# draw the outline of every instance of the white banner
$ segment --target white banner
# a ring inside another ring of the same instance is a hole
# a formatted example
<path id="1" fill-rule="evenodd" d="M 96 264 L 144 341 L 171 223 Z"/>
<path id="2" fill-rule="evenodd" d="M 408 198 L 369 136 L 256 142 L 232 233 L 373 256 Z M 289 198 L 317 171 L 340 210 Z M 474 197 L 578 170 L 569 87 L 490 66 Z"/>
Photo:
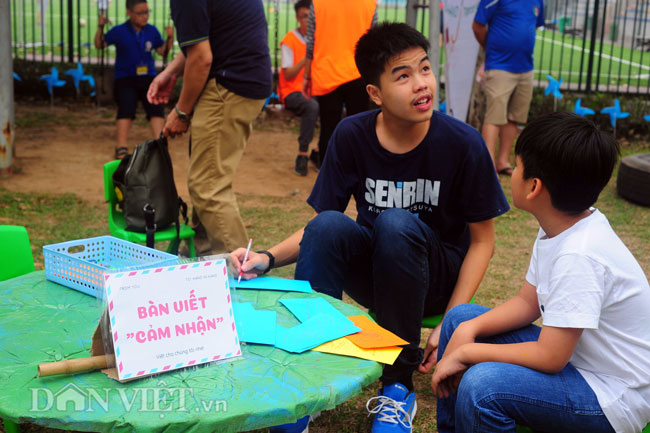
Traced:
<path id="1" fill-rule="evenodd" d="M 473 82 L 475 78 L 475 65 L 480 46 L 473 35 L 472 24 L 480 0 L 445 0 L 443 10 L 443 29 L 445 53 L 445 63 L 444 67 L 447 114 L 452 116 L 462 121 L 466 121 Z"/>

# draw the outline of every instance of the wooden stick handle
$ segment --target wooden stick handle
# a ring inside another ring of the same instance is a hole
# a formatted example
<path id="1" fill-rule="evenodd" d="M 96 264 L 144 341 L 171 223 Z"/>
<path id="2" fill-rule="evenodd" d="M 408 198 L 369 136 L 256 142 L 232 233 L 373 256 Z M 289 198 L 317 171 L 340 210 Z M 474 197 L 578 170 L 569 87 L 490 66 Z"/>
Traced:
<path id="1" fill-rule="evenodd" d="M 103 355 L 99 356 L 93 356 L 85 358 L 80 358 L 47 363 L 38 364 L 38 376 L 41 377 L 62 374 L 67 374 L 84 371 L 103 369 L 107 368 L 107 355 Z"/>

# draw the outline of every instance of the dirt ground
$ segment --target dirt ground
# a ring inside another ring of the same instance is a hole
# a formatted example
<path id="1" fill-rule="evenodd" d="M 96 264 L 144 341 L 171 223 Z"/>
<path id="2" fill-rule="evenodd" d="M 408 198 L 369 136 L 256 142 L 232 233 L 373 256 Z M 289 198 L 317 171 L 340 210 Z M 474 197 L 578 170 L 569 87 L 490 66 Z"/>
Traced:
<path id="1" fill-rule="evenodd" d="M 10 173 L 0 173 L 0 186 L 14 192 L 74 193 L 90 203 L 100 205 L 104 202 L 102 165 L 113 158 L 115 138 L 114 112 L 112 107 L 76 106 L 53 107 L 16 103 L 15 156 Z M 301 177 L 292 172 L 297 151 L 298 119 L 262 114 L 257 120 L 235 178 L 234 189 L 238 194 L 283 197 L 297 195 L 306 199 L 314 183 L 317 173 L 312 165 L 307 177 Z M 188 163 L 188 135 L 170 140 L 169 147 L 174 167 L 174 175 L 178 192 L 184 200 L 189 203 L 186 178 Z M 151 137 L 150 129 L 139 113 L 129 135 L 129 146 L 131 150 L 139 143 Z"/>

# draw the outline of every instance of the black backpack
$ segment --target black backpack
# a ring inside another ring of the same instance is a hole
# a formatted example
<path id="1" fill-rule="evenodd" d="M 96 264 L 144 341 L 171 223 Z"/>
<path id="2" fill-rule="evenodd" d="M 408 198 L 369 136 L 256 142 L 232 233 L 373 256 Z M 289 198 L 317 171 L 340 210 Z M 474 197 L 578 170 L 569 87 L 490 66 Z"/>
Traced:
<path id="1" fill-rule="evenodd" d="M 147 140 L 136 147 L 132 155 L 124 156 L 113 175 L 113 182 L 116 189 L 119 205 L 123 212 L 127 230 L 147 234 L 146 246 L 153 248 L 155 231 L 176 224 L 177 238 L 178 241 L 180 228 L 179 221 L 179 210 L 182 214 L 187 224 L 187 206 L 178 195 L 173 178 L 173 169 L 166 138 Z"/>

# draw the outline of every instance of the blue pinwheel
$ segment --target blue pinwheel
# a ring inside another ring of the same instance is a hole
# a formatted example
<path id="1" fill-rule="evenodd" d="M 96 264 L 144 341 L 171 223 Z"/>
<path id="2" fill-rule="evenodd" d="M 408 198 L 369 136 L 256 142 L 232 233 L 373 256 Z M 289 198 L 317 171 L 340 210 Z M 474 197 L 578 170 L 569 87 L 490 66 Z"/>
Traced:
<path id="1" fill-rule="evenodd" d="M 554 111 L 558 110 L 557 109 L 557 99 L 564 98 L 560 91 L 560 87 L 563 81 L 563 77 L 558 80 L 554 79 L 551 75 L 546 75 L 549 82 L 545 90 L 545 96 L 549 95 L 550 92 L 554 98 Z"/>
<path id="2" fill-rule="evenodd" d="M 65 74 L 72 76 L 74 85 L 78 96 L 80 89 L 80 82 L 84 81 L 88 82 L 92 89 L 90 96 L 95 96 L 95 81 L 92 75 L 85 75 L 83 72 L 83 65 L 79 61 L 76 69 L 72 69 L 65 71 Z"/>
<path id="3" fill-rule="evenodd" d="M 581 98 L 578 98 L 575 105 L 574 112 L 574 113 L 579 115 L 585 117 L 588 115 L 594 115 L 595 111 L 589 108 L 581 106 Z"/>
<path id="4" fill-rule="evenodd" d="M 600 112 L 604 114 L 608 114 L 610 118 L 610 122 L 613 128 L 614 132 L 614 136 L 616 136 L 616 123 L 617 119 L 620 119 L 628 117 L 630 113 L 628 112 L 622 112 L 620 106 L 619 100 L 616 97 L 615 101 L 615 105 L 609 107 L 603 108 Z"/>
<path id="5" fill-rule="evenodd" d="M 263 108 L 263 111 L 273 98 L 274 99 L 279 100 L 279 95 L 278 95 L 274 92 L 270 93 L 272 94 L 265 100 L 262 110 Z"/>
<path id="6" fill-rule="evenodd" d="M 447 112 L 446 108 L 447 108 L 446 100 L 444 101 L 442 101 L 439 105 L 439 111 L 446 114 Z"/>
<path id="7" fill-rule="evenodd" d="M 51 70 L 51 74 L 43 75 L 38 79 L 46 81 L 48 91 L 50 95 L 50 100 L 52 106 L 53 104 L 53 87 L 61 87 L 65 85 L 67 81 L 58 79 L 58 71 L 56 67 L 52 66 Z"/>
<path id="8" fill-rule="evenodd" d="M 644 115 L 644 120 L 648 122 L 650 122 L 650 115 Z"/>
<path id="9" fill-rule="evenodd" d="M 14 71 L 13 76 L 13 78 L 18 81 L 22 81 L 21 77 L 16 73 Z"/>

